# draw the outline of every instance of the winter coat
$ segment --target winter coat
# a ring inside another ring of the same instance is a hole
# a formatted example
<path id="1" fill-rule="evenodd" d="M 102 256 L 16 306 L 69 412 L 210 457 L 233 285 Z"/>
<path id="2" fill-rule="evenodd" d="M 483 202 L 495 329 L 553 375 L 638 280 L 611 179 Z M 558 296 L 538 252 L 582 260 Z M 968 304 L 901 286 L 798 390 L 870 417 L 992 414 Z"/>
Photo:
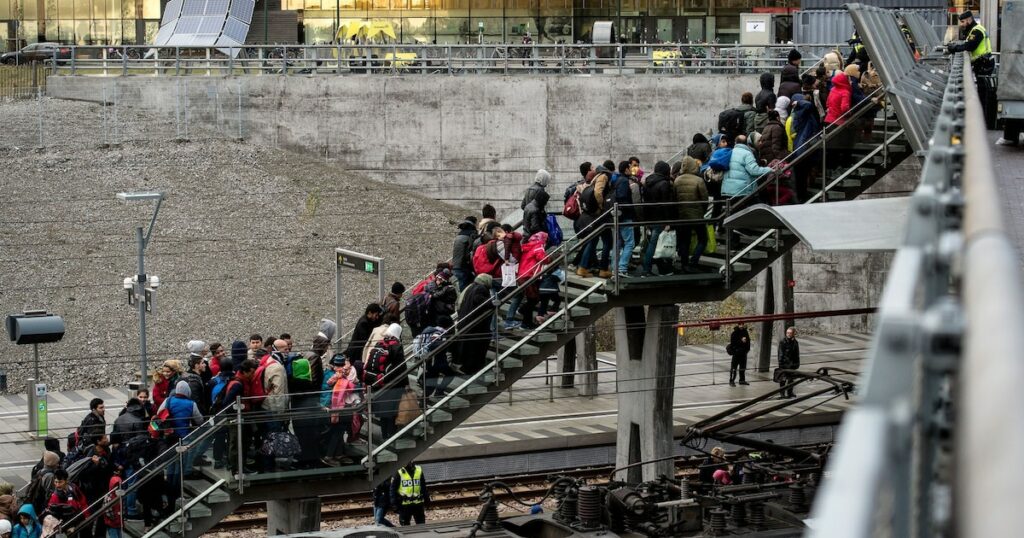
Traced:
<path id="1" fill-rule="evenodd" d="M 353 360 L 359 356 L 368 339 L 373 328 L 379 325 L 379 321 L 375 322 L 368 319 L 364 313 L 357 321 L 347 347 L 344 352 L 345 356 Z"/>
<path id="2" fill-rule="evenodd" d="M 81 446 L 89 446 L 95 444 L 105 433 L 106 422 L 104 418 L 91 411 L 83 419 L 78 428 Z"/>
<path id="3" fill-rule="evenodd" d="M 791 339 L 784 337 L 780 342 L 778 348 L 778 364 L 780 369 L 796 369 L 800 367 L 800 356 L 799 343 L 795 338 Z"/>
<path id="4" fill-rule="evenodd" d="M 171 384 L 172 379 L 162 378 L 154 383 L 151 389 L 151 398 L 153 405 L 159 408 L 165 400 L 170 394 L 173 388 Z"/>
<path id="5" fill-rule="evenodd" d="M 632 205 L 634 203 L 631 188 L 631 184 L 638 180 L 634 177 L 629 175 L 616 173 L 613 177 L 611 187 L 614 191 L 613 202 L 619 204 L 620 219 L 625 220 L 635 220 L 637 215 L 636 210 Z"/>
<path id="6" fill-rule="evenodd" d="M 148 434 L 148 421 L 141 403 L 136 400 L 130 402 L 126 407 L 126 412 L 115 419 L 110 439 L 111 444 L 119 444 L 124 443 L 133 438 L 139 436 L 144 436 Z"/>
<path id="7" fill-rule="evenodd" d="M 707 163 L 711 156 L 713 150 L 711 146 L 707 141 L 707 139 L 700 135 L 703 141 L 699 142 L 696 141 L 687 148 L 687 155 L 696 159 L 703 163 Z"/>
<path id="8" fill-rule="evenodd" d="M 755 130 L 756 120 L 755 122 L 756 115 L 756 111 L 753 105 L 742 104 L 734 109 L 743 113 L 744 123 L 743 134 L 748 135 Z"/>
<path id="9" fill-rule="evenodd" d="M 523 217 L 523 228 L 525 237 L 529 237 L 537 233 L 547 231 L 547 215 L 545 207 L 550 197 L 545 190 L 540 190 L 530 202 L 526 204 Z"/>
<path id="10" fill-rule="evenodd" d="M 722 186 L 722 195 L 727 196 L 740 196 L 752 193 L 756 185 L 756 180 L 763 175 L 773 171 L 770 167 L 758 165 L 751 149 L 744 144 L 736 144 L 733 150 L 728 172 L 724 175 Z"/>
<path id="11" fill-rule="evenodd" d="M 40 538 L 42 533 L 42 527 L 40 524 L 34 508 L 31 503 L 26 503 L 19 509 L 18 514 L 26 514 L 31 521 L 27 527 L 22 525 L 20 521 L 20 517 L 15 517 L 13 521 L 12 538 Z"/>
<path id="12" fill-rule="evenodd" d="M 368 359 L 369 354 L 375 345 L 383 339 L 388 328 L 388 325 L 381 325 L 373 329 L 363 349 L 361 357 L 362 362 L 365 364 Z"/>
<path id="13" fill-rule="evenodd" d="M 793 147 L 797 155 L 803 153 L 807 149 L 802 147 L 816 135 L 820 132 L 821 128 L 818 115 L 817 110 L 812 103 L 805 101 L 799 101 L 794 109 L 792 117 L 793 122 L 792 126 L 795 136 Z"/>
<path id="14" fill-rule="evenodd" d="M 784 96 L 791 99 L 794 94 L 801 92 L 802 88 L 800 81 L 800 77 L 799 68 L 792 64 L 787 64 L 782 70 L 779 88 L 777 96 Z"/>
<path id="15" fill-rule="evenodd" d="M 838 72 L 832 79 L 832 88 L 829 93 L 827 104 L 827 113 L 825 119 L 825 124 L 832 124 L 841 125 L 845 123 L 846 119 L 841 117 L 850 110 L 852 103 L 852 89 L 849 78 L 844 72 Z"/>
<path id="16" fill-rule="evenodd" d="M 287 380 L 286 369 L 280 361 L 272 355 L 266 358 L 268 362 L 263 374 L 264 389 L 267 396 L 263 403 L 263 409 L 267 411 L 284 411 L 288 409 Z"/>
<path id="17" fill-rule="evenodd" d="M 851 93 L 851 107 L 854 107 L 861 103 L 866 97 L 861 88 L 859 80 L 855 77 L 850 77 Z"/>
<path id="18" fill-rule="evenodd" d="M 723 147 L 721 148 L 717 148 L 711 155 L 710 159 L 706 164 L 712 169 L 718 171 L 728 171 L 732 156 L 732 147 Z"/>
<path id="19" fill-rule="evenodd" d="M 525 209 L 529 202 L 536 198 L 540 192 L 546 192 L 546 187 L 550 181 L 550 175 L 547 171 L 539 170 L 534 181 L 527 190 L 521 203 L 521 209 Z"/>
<path id="20" fill-rule="evenodd" d="M 696 160 L 688 156 L 683 159 L 679 176 L 674 179 L 673 186 L 676 202 L 706 202 L 701 204 L 682 204 L 678 206 L 678 218 L 688 220 L 703 219 L 707 208 L 707 201 L 709 196 L 706 185 L 703 179 L 696 175 L 700 171 Z"/>
<path id="21" fill-rule="evenodd" d="M 472 271 L 472 244 L 477 236 L 476 229 L 471 221 L 463 221 L 458 225 L 459 231 L 453 243 L 452 264 L 453 269 L 467 270 Z"/>
<path id="22" fill-rule="evenodd" d="M 761 89 L 755 98 L 754 106 L 756 113 L 754 130 L 759 132 L 767 120 L 767 111 L 775 107 L 777 97 L 773 90 L 774 86 L 774 76 L 770 73 L 763 73 L 760 77 L 760 81 Z"/>
<path id="23" fill-rule="evenodd" d="M 201 413 L 207 414 L 209 410 L 209 404 L 206 395 L 205 384 L 199 374 L 189 371 L 181 376 L 181 380 L 185 381 L 188 385 L 192 395 L 192 399 L 197 405 Z"/>
<path id="24" fill-rule="evenodd" d="M 769 163 L 777 159 L 782 160 L 787 156 L 788 140 L 783 124 L 777 120 L 767 122 L 765 126 L 758 144 L 759 153 L 762 159 Z"/>
<path id="25" fill-rule="evenodd" d="M 108 528 L 119 529 L 123 527 L 122 516 L 122 503 L 119 502 L 112 505 L 104 514 L 104 522 Z M 112 476 L 108 484 L 108 491 L 114 492 L 121 484 L 122 480 L 120 476 Z M 111 493 L 106 500 L 111 501 L 116 500 L 116 493 Z"/>
<path id="26" fill-rule="evenodd" d="M 467 324 L 464 335 L 459 337 L 456 343 L 454 356 L 456 361 L 461 367 L 462 371 L 468 374 L 475 373 L 486 364 L 486 354 L 490 344 L 490 327 L 493 317 L 494 308 L 490 306 L 491 300 L 492 277 L 487 274 L 478 274 L 473 283 L 465 289 L 460 299 L 458 311 L 460 325 Z M 477 316 L 481 318 L 470 326 L 469 324 Z"/>
<path id="27" fill-rule="evenodd" d="M 733 330 L 730 336 L 731 356 L 746 356 L 749 352 L 751 347 L 749 331 L 744 327 L 737 326 Z M 747 340 L 744 342 L 744 338 Z"/>
<path id="28" fill-rule="evenodd" d="M 660 161 L 656 164 L 654 172 L 645 181 L 643 200 L 644 204 L 661 204 L 675 201 L 675 195 L 670 178 L 671 167 L 665 161 Z M 645 221 L 674 220 L 678 210 L 672 205 L 651 205 L 644 208 Z"/>
<path id="29" fill-rule="evenodd" d="M 519 264 L 517 274 L 517 279 L 521 284 L 536 274 L 541 271 L 543 267 L 542 262 L 546 256 L 545 247 L 548 237 L 546 232 L 538 232 L 527 241 L 523 246 L 523 256 Z"/>
<path id="30" fill-rule="evenodd" d="M 177 383 L 174 393 L 164 401 L 159 410 L 168 409 L 170 416 L 169 425 L 174 429 L 174 433 L 179 437 L 185 437 L 191 430 L 190 426 L 198 426 L 203 422 L 203 417 L 195 403 L 191 398 L 191 391 L 187 382 L 182 380 Z"/>

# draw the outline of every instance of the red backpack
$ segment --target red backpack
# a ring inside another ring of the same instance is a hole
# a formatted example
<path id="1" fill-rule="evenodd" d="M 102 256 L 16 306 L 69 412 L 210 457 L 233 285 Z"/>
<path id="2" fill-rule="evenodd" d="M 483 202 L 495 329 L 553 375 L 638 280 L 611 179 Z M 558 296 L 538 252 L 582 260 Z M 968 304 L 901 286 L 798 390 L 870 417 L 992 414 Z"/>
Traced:
<path id="1" fill-rule="evenodd" d="M 264 384 L 265 371 L 271 360 L 273 360 L 269 355 L 265 355 L 261 361 L 249 383 L 249 397 L 250 406 L 254 407 L 263 403 L 267 395 Z"/>
<path id="2" fill-rule="evenodd" d="M 565 203 L 563 208 L 562 215 L 571 220 L 575 220 L 579 218 L 581 212 L 579 200 L 579 192 L 577 191 L 572 193 Z"/>

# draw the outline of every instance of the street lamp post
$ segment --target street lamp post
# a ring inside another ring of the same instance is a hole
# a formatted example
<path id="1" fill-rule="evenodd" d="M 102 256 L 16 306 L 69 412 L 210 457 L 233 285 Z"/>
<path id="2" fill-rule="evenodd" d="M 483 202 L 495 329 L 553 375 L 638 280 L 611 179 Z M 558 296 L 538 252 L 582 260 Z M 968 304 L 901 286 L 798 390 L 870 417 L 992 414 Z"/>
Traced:
<path id="1" fill-rule="evenodd" d="M 146 313 L 152 309 L 153 298 L 155 289 L 159 286 L 159 278 L 154 275 L 147 277 L 145 269 L 144 251 L 150 240 L 154 225 L 165 193 L 157 192 L 125 193 L 117 193 L 117 198 L 125 202 L 148 201 L 157 201 L 148 229 L 144 235 L 142 226 L 136 228 L 138 268 L 138 273 L 132 277 L 124 278 L 124 288 L 128 290 L 129 304 L 137 306 L 140 325 L 140 363 L 141 381 L 146 384 L 147 374 Z"/>

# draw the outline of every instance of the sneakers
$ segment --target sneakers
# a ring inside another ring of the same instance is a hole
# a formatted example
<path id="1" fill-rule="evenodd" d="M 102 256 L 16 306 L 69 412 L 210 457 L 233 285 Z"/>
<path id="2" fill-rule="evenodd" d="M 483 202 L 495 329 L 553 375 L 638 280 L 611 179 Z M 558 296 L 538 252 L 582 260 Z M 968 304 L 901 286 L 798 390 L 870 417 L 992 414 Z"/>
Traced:
<path id="1" fill-rule="evenodd" d="M 741 385 L 749 385 L 749 383 L 748 382 L 744 380 L 740 380 L 738 384 Z"/>
<path id="2" fill-rule="evenodd" d="M 502 328 L 506 331 L 511 331 L 522 328 L 522 324 L 517 321 L 505 321 Z"/>

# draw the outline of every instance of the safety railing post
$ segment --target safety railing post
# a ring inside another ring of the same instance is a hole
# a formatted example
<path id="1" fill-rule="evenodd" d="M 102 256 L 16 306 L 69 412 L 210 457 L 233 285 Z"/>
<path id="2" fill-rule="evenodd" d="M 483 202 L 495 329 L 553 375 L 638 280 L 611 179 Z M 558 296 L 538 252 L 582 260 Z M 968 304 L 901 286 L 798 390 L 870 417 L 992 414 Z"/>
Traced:
<path id="1" fill-rule="evenodd" d="M 546 357 L 544 360 L 545 364 L 545 382 L 549 388 L 549 403 L 554 401 L 554 384 L 553 380 L 550 376 L 549 365 L 550 361 L 550 357 Z"/>
<path id="2" fill-rule="evenodd" d="M 179 76 L 181 73 L 181 66 L 180 47 L 175 47 L 175 76 Z"/>
<path id="3" fill-rule="evenodd" d="M 70 62 L 70 71 L 72 76 L 76 75 L 77 57 L 77 52 L 74 48 L 72 50 Z"/>
<path id="4" fill-rule="evenodd" d="M 422 374 L 422 379 L 421 383 L 423 400 L 423 420 L 425 426 L 426 423 L 426 412 L 428 408 L 428 400 L 427 377 L 427 364 L 425 360 L 421 366 Z M 427 436 L 426 429 L 424 426 L 423 438 L 426 442 Z"/>
<path id="5" fill-rule="evenodd" d="M 373 449 L 373 424 L 372 401 L 372 394 L 371 387 L 367 387 L 366 391 L 367 395 L 367 451 L 366 461 L 368 478 L 372 483 L 374 466 Z M 424 430 L 426 430 L 426 420 L 424 420 Z"/>
<path id="6" fill-rule="evenodd" d="M 100 56 L 102 68 L 102 72 L 104 76 L 108 76 L 108 62 L 107 64 L 108 56 L 108 50 L 106 46 L 101 49 L 101 56 Z"/>
<path id="7" fill-rule="evenodd" d="M 236 396 L 236 400 L 234 405 L 236 414 L 236 448 L 238 449 L 237 462 L 237 467 L 238 473 L 237 484 L 239 493 L 244 493 L 245 473 L 245 466 L 244 468 L 245 459 L 244 455 L 245 451 L 244 433 L 242 415 L 243 406 L 240 396 Z"/>
<path id="8" fill-rule="evenodd" d="M 183 443 L 183 439 L 179 438 L 177 450 L 178 462 L 177 470 L 179 475 L 177 478 L 179 489 L 179 496 L 178 500 L 179 508 L 179 535 L 183 537 L 186 536 L 187 513 L 185 509 L 186 504 L 184 488 L 184 462 L 186 458 L 185 453 L 187 449 Z"/>
<path id="9" fill-rule="evenodd" d="M 732 271 L 732 238 L 733 234 L 729 230 L 725 230 L 726 242 L 726 255 L 724 267 L 725 273 L 725 283 L 726 289 L 731 289 Z M 731 199 L 726 198 L 725 216 L 731 215 Z M 724 223 L 724 218 L 722 222 Z"/>
<path id="10" fill-rule="evenodd" d="M 613 220 L 613 241 L 612 258 L 611 262 L 613 267 L 613 287 L 616 295 L 619 291 L 619 261 L 621 245 L 620 246 L 619 223 L 619 215 L 618 202 L 613 204 L 612 214 Z"/>
<path id="11" fill-rule="evenodd" d="M 888 121 L 888 113 L 886 109 L 886 101 L 883 101 L 883 105 L 881 108 L 883 120 L 884 137 L 883 138 L 883 168 L 888 168 Z M 885 95 L 883 92 L 883 100 Z"/>
<path id="12" fill-rule="evenodd" d="M 122 53 L 122 76 L 128 76 L 128 58 L 127 47 L 122 46 L 121 55 Z"/>
<path id="13" fill-rule="evenodd" d="M 826 196 L 825 189 L 827 185 L 827 131 L 828 127 L 822 130 L 822 187 L 821 191 L 820 202 L 824 202 Z"/>

